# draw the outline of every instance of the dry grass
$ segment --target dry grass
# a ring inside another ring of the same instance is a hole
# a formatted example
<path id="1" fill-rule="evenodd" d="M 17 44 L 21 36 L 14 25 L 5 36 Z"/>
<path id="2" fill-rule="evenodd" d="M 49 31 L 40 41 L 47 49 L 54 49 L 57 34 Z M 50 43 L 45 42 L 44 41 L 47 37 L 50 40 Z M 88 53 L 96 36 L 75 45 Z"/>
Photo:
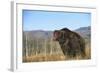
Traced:
<path id="1" fill-rule="evenodd" d="M 86 51 L 86 59 L 91 59 L 91 49 L 87 46 L 85 53 Z"/>
<path id="2" fill-rule="evenodd" d="M 86 45 L 86 51 L 85 49 L 86 55 L 84 58 L 80 55 L 77 56 L 73 58 L 67 56 L 65 57 L 60 49 L 59 48 L 60 52 L 61 53 L 56 54 L 54 51 L 53 54 L 49 55 L 51 54 L 45 54 L 47 55 L 41 54 L 39 54 L 31 56 L 26 56 L 28 57 L 24 56 L 23 58 L 23 62 L 37 62 L 50 61 L 57 61 L 70 60 L 86 60 L 91 59 L 91 48 L 89 44 Z"/>
<path id="3" fill-rule="evenodd" d="M 65 60 L 65 56 L 60 54 L 58 55 L 48 55 L 44 56 L 46 55 L 41 55 L 33 56 L 23 57 L 23 62 L 35 62 L 48 61 L 58 61 Z"/>
<path id="4" fill-rule="evenodd" d="M 45 55 L 37 55 L 31 56 L 23 57 L 23 62 L 36 62 L 49 61 L 57 61 L 70 60 L 80 60 L 91 59 L 91 49 L 90 48 L 86 48 L 86 54 L 85 58 L 83 58 L 79 55 L 73 58 L 67 57 L 66 58 L 63 54 L 59 54 Z"/>
<path id="5" fill-rule="evenodd" d="M 37 53 L 32 53 L 37 51 L 38 50 L 33 47 L 34 49 L 33 50 L 35 51 L 31 52 L 32 50 L 28 53 L 30 54 L 31 53 L 33 54 L 30 56 L 23 56 L 23 60 L 22 58 L 23 62 L 27 63 L 25 62 L 37 62 L 50 61 L 60 61 L 64 60 L 62 61 L 67 60 L 82 60 L 86 59 L 84 60 L 91 59 L 91 52 L 90 41 L 88 40 L 86 40 L 86 48 L 85 53 L 86 51 L 86 56 L 84 58 L 80 55 L 78 55 L 75 57 L 71 57 L 67 56 L 65 57 L 62 52 L 62 51 L 58 42 L 54 42 L 54 40 L 52 43 L 52 40 L 50 40 L 48 41 L 41 45 L 43 46 L 41 47 L 40 48 L 38 44 L 38 49 L 42 49 L 40 51 L 40 53 L 35 54 Z M 29 47 L 28 50 L 30 50 Z M 40 39 L 39 41 L 41 42 Z M 24 49 L 23 52 L 25 51 Z M 51 53 L 52 50 L 52 55 Z"/>

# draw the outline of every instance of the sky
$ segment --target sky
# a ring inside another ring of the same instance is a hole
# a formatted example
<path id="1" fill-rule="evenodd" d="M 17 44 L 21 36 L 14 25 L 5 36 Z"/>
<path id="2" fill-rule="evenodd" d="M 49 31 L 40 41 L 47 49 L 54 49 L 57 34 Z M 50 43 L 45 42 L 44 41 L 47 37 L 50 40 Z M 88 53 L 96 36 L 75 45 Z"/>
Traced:
<path id="1" fill-rule="evenodd" d="M 29 10 L 23 10 L 23 11 L 22 15 L 23 14 L 22 18 L 23 22 L 23 29 L 24 31 L 39 30 L 51 30 L 49 31 L 58 30 L 64 28 L 69 28 L 67 29 L 73 30 L 77 29 L 81 27 L 86 27 L 91 25 L 91 14 L 89 13 L 85 13 L 71 12 L 58 12 L 44 11 Z"/>

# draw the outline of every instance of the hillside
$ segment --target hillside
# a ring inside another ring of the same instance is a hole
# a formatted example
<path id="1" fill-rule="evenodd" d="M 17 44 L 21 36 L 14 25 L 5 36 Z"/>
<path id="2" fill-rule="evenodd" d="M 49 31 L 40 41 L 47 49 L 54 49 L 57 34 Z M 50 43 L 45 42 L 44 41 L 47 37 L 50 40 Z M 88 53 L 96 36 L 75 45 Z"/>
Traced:
<path id="1" fill-rule="evenodd" d="M 87 27 L 82 27 L 78 29 L 75 30 L 75 32 L 79 33 L 81 36 L 87 39 L 89 39 L 91 36 L 91 27 L 89 26 Z"/>
<path id="2" fill-rule="evenodd" d="M 22 35 L 29 35 L 26 37 L 32 38 L 30 39 L 35 38 L 39 38 L 46 39 L 52 37 L 53 33 L 53 31 L 49 31 L 39 30 L 34 30 L 30 31 L 24 31 L 24 34 Z M 91 35 L 90 32 L 91 34 L 91 27 L 90 26 L 86 27 L 80 27 L 79 29 L 73 30 L 78 33 L 83 37 L 87 39 L 89 39 Z"/>

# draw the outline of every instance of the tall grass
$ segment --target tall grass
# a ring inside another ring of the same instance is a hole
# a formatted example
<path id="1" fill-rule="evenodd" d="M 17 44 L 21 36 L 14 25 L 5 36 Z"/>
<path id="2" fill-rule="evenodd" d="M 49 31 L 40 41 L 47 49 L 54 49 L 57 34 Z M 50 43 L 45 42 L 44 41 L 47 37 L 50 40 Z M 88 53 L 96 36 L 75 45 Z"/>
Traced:
<path id="1" fill-rule="evenodd" d="M 91 53 L 90 40 L 88 43 L 86 39 L 86 51 L 85 49 L 86 54 L 85 58 L 81 57 L 81 55 L 75 56 L 77 57 L 71 58 L 66 56 L 66 58 L 63 54 L 62 51 L 58 42 L 56 42 L 52 41 L 52 38 L 46 39 L 40 39 L 42 38 L 38 39 L 29 39 L 27 38 L 23 40 L 23 59 L 22 57 L 23 62 L 34 62 L 49 61 L 54 61 L 69 60 L 75 60 L 90 59 L 91 57 Z"/>

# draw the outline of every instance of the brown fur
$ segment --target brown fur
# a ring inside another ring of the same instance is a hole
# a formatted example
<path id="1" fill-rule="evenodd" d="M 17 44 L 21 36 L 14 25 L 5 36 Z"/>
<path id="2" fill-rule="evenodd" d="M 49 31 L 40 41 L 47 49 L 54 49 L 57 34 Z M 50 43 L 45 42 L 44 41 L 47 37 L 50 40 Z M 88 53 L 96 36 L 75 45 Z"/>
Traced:
<path id="1" fill-rule="evenodd" d="M 77 55 L 81 55 L 83 58 L 85 55 L 85 42 L 83 38 L 77 33 L 70 30 L 66 28 L 64 28 L 60 30 L 55 30 L 54 33 L 54 37 L 53 37 L 55 41 L 58 41 L 60 45 L 64 55 L 67 56 L 72 57 L 76 57 Z"/>

